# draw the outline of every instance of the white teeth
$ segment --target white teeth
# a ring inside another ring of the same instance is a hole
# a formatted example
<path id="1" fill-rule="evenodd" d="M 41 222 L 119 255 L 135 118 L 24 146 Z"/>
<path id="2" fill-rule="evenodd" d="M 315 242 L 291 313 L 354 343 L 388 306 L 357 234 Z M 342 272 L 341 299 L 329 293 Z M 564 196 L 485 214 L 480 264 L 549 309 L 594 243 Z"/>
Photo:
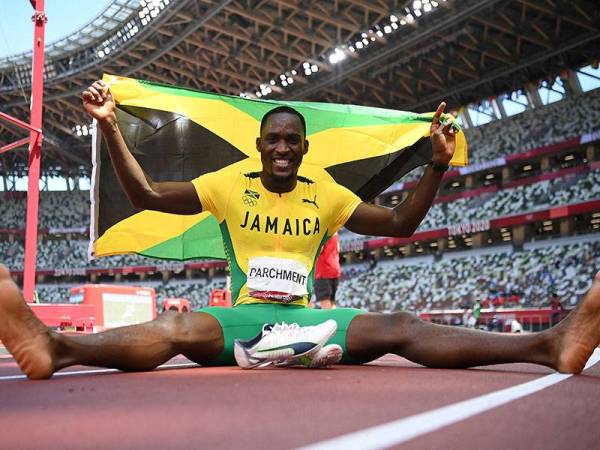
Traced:
<path id="1" fill-rule="evenodd" d="M 275 164 L 276 164 L 280 166 L 287 166 L 289 163 L 289 161 L 284 159 L 276 159 L 274 160 Z"/>

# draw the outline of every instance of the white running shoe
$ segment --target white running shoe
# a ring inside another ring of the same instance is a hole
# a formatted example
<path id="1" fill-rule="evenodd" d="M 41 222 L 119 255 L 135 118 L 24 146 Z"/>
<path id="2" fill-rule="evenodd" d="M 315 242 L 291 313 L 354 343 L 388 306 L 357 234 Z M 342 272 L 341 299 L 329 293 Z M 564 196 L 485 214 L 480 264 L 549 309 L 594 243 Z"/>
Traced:
<path id="1" fill-rule="evenodd" d="M 337 344 L 329 344 L 317 350 L 314 350 L 303 356 L 274 364 L 278 367 L 285 367 L 301 365 L 305 367 L 318 369 L 331 367 L 341 361 L 343 353 L 342 347 Z"/>
<path id="2" fill-rule="evenodd" d="M 321 349 L 324 345 L 335 333 L 337 329 L 337 323 L 330 319 L 318 325 L 301 327 L 297 323 L 289 324 L 284 323 L 265 324 L 261 332 L 254 338 L 246 341 L 237 339 L 234 342 L 234 354 L 237 364 L 242 368 L 246 369 L 278 363 L 304 356 L 311 352 L 315 352 Z"/>

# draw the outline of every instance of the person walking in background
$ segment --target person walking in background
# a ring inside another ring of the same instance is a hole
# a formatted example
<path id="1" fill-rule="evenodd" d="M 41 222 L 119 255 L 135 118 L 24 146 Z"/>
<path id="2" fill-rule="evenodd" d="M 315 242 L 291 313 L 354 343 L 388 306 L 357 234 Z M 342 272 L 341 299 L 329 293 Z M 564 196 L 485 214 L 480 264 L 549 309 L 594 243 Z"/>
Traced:
<path id="1" fill-rule="evenodd" d="M 475 327 L 479 326 L 479 322 L 481 311 L 481 303 L 479 299 L 476 299 L 476 300 L 473 306 L 473 316 L 475 320 Z"/>
<path id="2" fill-rule="evenodd" d="M 337 290 L 339 278 L 341 274 L 341 269 L 339 259 L 339 240 L 337 232 L 325 244 L 317 261 L 315 270 L 314 293 L 317 303 L 321 309 L 331 309 L 335 308 L 335 295 Z"/>

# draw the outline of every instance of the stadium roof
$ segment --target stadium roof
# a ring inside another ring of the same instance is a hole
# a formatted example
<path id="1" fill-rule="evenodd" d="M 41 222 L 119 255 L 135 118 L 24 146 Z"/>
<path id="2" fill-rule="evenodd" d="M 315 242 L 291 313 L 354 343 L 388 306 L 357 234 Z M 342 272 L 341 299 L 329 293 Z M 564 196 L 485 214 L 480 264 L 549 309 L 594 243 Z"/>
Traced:
<path id="1" fill-rule="evenodd" d="M 442 98 L 455 107 L 515 89 L 597 59 L 600 47 L 600 13 L 595 0 L 388 0 L 341 0 L 326 2 L 311 0 L 142 0 L 134 2 L 115 0 L 94 20 L 70 36 L 48 47 L 46 58 L 43 165 L 45 172 L 88 172 L 90 165 L 90 140 L 84 133 L 89 122 L 81 106 L 80 92 L 104 72 L 223 93 L 253 97 L 327 101 L 418 111 L 431 110 Z M 28 119 L 31 56 L 24 54 L 0 60 L 0 110 L 21 118 Z M 23 172 L 26 168 L 26 151 L 22 149 L 0 155 L 0 174 L 9 171 Z M 23 137 L 21 132 L 0 122 L 0 146 Z"/>

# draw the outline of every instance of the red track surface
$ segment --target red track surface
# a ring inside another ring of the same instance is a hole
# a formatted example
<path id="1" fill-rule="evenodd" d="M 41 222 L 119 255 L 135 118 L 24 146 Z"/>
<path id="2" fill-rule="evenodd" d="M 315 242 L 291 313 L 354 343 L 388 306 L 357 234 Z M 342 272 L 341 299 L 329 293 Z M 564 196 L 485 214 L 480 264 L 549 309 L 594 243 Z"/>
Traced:
<path id="1" fill-rule="evenodd" d="M 168 448 L 213 449 L 282 449 L 308 445 L 376 425 L 389 422 L 540 378 L 552 372 L 546 368 L 529 365 L 502 365 L 482 369 L 453 371 L 421 368 L 399 358 L 388 356 L 368 366 L 339 366 L 325 370 L 289 369 L 266 369 L 243 371 L 237 368 L 191 368 L 160 370 L 144 373 L 111 373 L 57 376 L 47 382 L 2 378 L 20 373 L 13 360 L 5 356 L 0 359 L 0 448 L 79 449 L 91 448 L 150 449 Z M 599 362 L 580 376 L 571 377 L 541 391 L 406 442 L 396 447 L 411 449 L 600 449 L 600 366 Z M 186 359 L 174 359 L 169 364 L 187 363 Z M 65 371 L 90 370 L 76 366 Z"/>

